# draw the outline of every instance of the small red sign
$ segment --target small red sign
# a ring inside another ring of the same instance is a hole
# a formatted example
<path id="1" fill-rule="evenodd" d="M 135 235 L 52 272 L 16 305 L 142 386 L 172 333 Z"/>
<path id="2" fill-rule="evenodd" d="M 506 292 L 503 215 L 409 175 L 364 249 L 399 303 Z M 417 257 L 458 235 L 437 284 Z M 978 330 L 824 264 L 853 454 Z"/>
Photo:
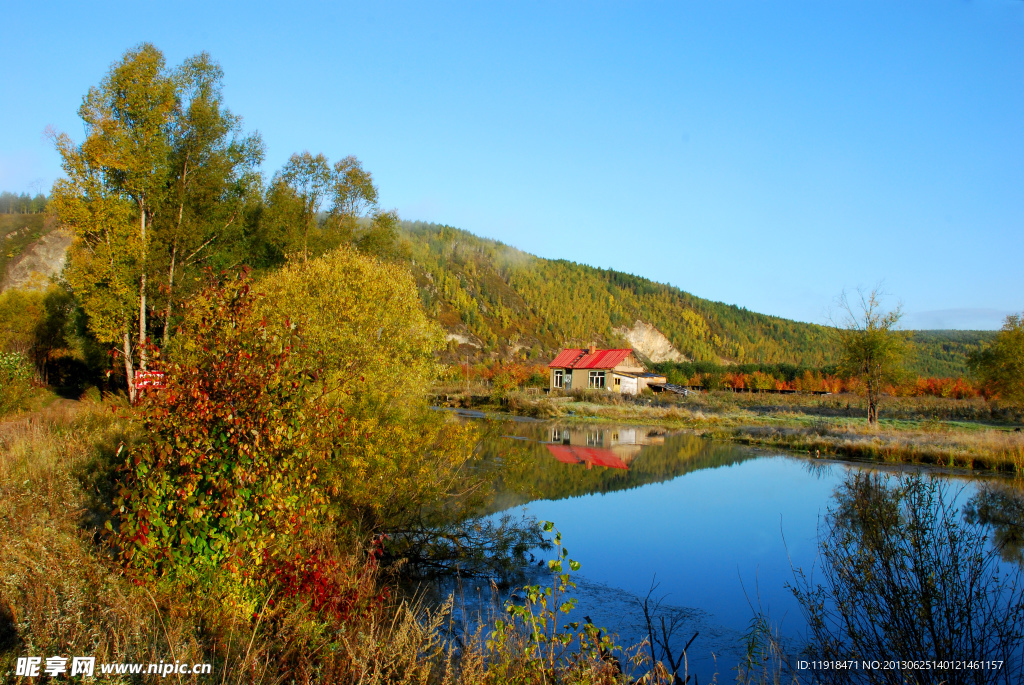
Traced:
<path id="1" fill-rule="evenodd" d="M 140 370 L 135 372 L 135 387 L 138 389 L 161 389 L 165 387 L 165 372 L 161 371 L 146 371 Z"/>

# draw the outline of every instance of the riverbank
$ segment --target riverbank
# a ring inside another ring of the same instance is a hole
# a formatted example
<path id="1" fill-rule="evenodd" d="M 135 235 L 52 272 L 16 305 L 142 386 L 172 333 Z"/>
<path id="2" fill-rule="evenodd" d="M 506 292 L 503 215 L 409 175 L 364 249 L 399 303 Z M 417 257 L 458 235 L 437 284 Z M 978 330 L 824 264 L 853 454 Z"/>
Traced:
<path id="1" fill-rule="evenodd" d="M 95 658 L 95 675 L 113 674 L 109 682 L 165 683 L 167 672 L 152 671 L 148 665 L 198 665 L 207 671 L 175 671 L 176 682 L 200 684 L 214 680 L 235 685 L 284 682 L 447 683 L 575 682 L 620 683 L 623 679 L 595 649 L 583 649 L 572 662 L 555 664 L 541 675 L 536 655 L 543 646 L 530 638 L 525 619 L 506 617 L 505 641 L 485 640 L 494 627 L 481 625 L 468 639 L 457 643 L 449 632 L 451 603 L 427 606 L 420 595 L 403 594 L 399 580 L 401 568 L 378 565 L 379 547 L 334 548 L 332 557 L 283 568 L 265 599 L 259 598 L 253 584 L 223 582 L 227 577 L 152 576 L 134 572 L 120 561 L 120 552 L 106 525 L 114 511 L 112 500 L 123 484 L 110 476 L 124 445 L 132 442 L 135 416 L 122 403 L 53 401 L 29 411 L 0 417 L 0 682 L 23 682 L 16 672 L 18 658 L 76 655 Z M 104 670 L 127 664 L 147 671 Z M 595 628 L 580 630 L 590 639 Z"/>
<path id="2" fill-rule="evenodd" d="M 979 399 L 965 400 L 932 397 L 916 398 L 889 398 L 882 404 L 882 417 L 876 427 L 868 424 L 862 398 L 855 395 L 762 395 L 721 391 L 680 396 L 627 399 L 606 393 L 582 392 L 560 397 L 512 392 L 501 399 L 480 397 L 473 408 L 541 418 L 588 422 L 612 422 L 660 426 L 673 430 L 689 430 L 712 439 L 805 452 L 819 458 L 835 458 L 929 465 L 993 472 L 1024 478 L 1024 441 L 1019 410 L 991 405 Z M 460 397 L 452 394 L 452 404 L 459 405 Z"/>

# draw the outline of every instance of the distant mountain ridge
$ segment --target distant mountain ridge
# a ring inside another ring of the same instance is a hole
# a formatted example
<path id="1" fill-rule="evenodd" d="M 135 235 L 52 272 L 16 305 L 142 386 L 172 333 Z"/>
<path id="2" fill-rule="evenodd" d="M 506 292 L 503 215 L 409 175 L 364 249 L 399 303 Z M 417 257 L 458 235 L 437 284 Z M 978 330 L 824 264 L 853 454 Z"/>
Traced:
<path id="1" fill-rule="evenodd" d="M 633 347 L 652 361 L 689 361 L 731 364 L 788 364 L 811 367 L 825 367 L 835 359 L 829 332 L 825 327 L 752 312 L 743 308 L 700 298 L 678 288 L 614 270 L 591 267 L 566 260 L 547 260 L 451 226 L 405 221 L 398 226 L 399 259 L 406 261 L 414 275 L 426 311 L 446 329 L 449 341 L 447 360 L 521 357 L 546 362 L 563 346 Z M 68 241 L 43 214 L 0 214 L 0 238 L 5 244 L 0 260 L 0 277 L 6 277 L 6 287 L 21 287 L 21 271 L 50 275 L 61 268 Z M 968 354 L 991 341 L 994 331 L 917 331 L 912 335 L 917 352 L 910 369 L 923 376 L 964 376 Z"/>
<path id="2" fill-rule="evenodd" d="M 564 346 L 634 346 L 638 339 L 657 341 L 658 361 L 686 359 L 701 362 L 783 364 L 823 368 L 835 360 L 831 335 L 826 327 L 753 312 L 740 307 L 700 298 L 672 286 L 613 270 L 592 267 L 565 260 L 548 260 L 450 226 L 419 222 L 401 222 L 400 233 L 401 251 L 409 261 L 426 308 L 449 332 L 449 352 L 460 355 L 524 355 L 542 361 Z M 916 352 L 910 370 L 925 376 L 957 376 L 965 374 L 967 355 L 992 339 L 992 331 L 919 331 L 912 334 Z"/>

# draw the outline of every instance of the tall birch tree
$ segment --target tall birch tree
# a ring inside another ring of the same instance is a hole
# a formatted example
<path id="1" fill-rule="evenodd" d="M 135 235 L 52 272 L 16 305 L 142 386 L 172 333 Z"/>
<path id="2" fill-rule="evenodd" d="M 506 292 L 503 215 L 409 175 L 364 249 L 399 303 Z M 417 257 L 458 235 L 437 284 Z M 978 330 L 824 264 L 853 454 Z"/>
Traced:
<path id="1" fill-rule="evenodd" d="M 187 59 L 172 73 L 177 95 L 177 104 L 169 131 L 169 148 L 167 182 L 164 211 L 155 227 L 162 260 L 161 296 L 165 299 L 163 322 L 163 344 L 167 345 L 173 326 L 174 303 L 180 300 L 179 291 L 189 270 L 211 262 L 215 255 L 231 250 L 229 243 L 237 236 L 242 208 L 246 195 L 252 187 L 261 185 L 257 169 L 263 157 L 263 145 L 258 134 L 242 134 L 241 119 L 224 107 L 222 90 L 223 70 L 205 52 Z"/>
<path id="2" fill-rule="evenodd" d="M 164 193 L 168 152 L 167 130 L 176 104 L 174 84 L 166 72 L 163 54 L 151 44 L 145 43 L 126 52 L 97 87 L 90 88 L 78 112 L 86 127 L 86 140 L 76 146 L 66 134 L 52 135 L 67 177 L 55 183 L 53 197 L 56 214 L 76 235 L 67 278 L 82 300 L 97 339 L 107 342 L 120 341 L 130 392 L 134 400 L 134 358 L 137 352 L 141 368 L 146 368 L 147 300 L 150 263 L 150 226 Z"/>
<path id="3" fill-rule="evenodd" d="M 147 311 L 150 236 L 148 229 L 163 197 L 169 151 L 168 130 L 176 105 L 176 85 L 166 72 L 164 56 L 154 45 L 146 43 L 128 51 L 120 62 L 114 65 L 98 87 L 90 88 L 78 112 L 86 124 L 87 138 L 82 147 L 84 154 L 96 153 L 93 163 L 99 167 L 109 193 L 129 198 L 136 206 L 139 229 L 137 245 L 139 265 L 138 330 L 140 366 L 145 370 L 147 361 L 146 344 L 148 338 Z"/>
<path id="4" fill-rule="evenodd" d="M 286 186 L 301 203 L 301 223 L 303 260 L 309 260 L 309 233 L 317 227 L 319 210 L 331 189 L 333 177 L 327 158 L 322 154 L 313 155 L 307 151 L 293 154 L 275 178 L 274 182 Z"/>
<path id="5" fill-rule="evenodd" d="M 223 247 L 226 229 L 237 222 L 238 200 L 250 186 L 261 186 L 255 168 L 262 159 L 262 144 L 257 135 L 242 136 L 239 119 L 222 105 L 222 69 L 204 53 L 190 58 L 174 71 L 167 68 L 162 52 L 147 42 L 126 52 L 97 86 L 89 89 L 79 110 L 87 135 L 80 145 L 65 134 L 52 133 L 66 176 L 55 184 L 52 201 L 57 217 L 76 234 L 66 273 L 69 283 L 82 302 L 97 340 L 119 344 L 133 401 L 135 363 L 145 370 L 150 333 L 149 311 L 163 303 L 164 343 L 170 334 L 174 304 L 182 271 L 207 260 L 219 242 Z"/>

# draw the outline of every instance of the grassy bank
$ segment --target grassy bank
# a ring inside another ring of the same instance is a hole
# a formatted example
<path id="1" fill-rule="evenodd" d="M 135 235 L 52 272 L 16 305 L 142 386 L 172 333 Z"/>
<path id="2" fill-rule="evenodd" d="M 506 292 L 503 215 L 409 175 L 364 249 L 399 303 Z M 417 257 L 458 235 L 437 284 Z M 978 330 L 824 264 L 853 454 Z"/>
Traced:
<path id="1" fill-rule="evenodd" d="M 321 566 L 318 574 L 285 579 L 269 597 L 254 602 L 244 586 L 208 579 L 166 581 L 134 575 L 123 566 L 105 530 L 118 484 L 110 480 L 110 466 L 121 444 L 132 439 L 130 419 L 125 411 L 100 402 L 62 403 L 0 420 L 0 682 L 35 682 L 15 675 L 16 659 L 29 656 L 91 656 L 102 663 L 211 664 L 213 675 L 173 674 L 169 682 L 188 683 L 568 683 L 619 683 L 624 678 L 601 653 L 596 627 L 555 623 L 555 613 L 541 608 L 541 587 L 532 607 L 519 607 L 499 624 L 480 624 L 475 634 L 457 637 L 449 631 L 450 604 L 431 609 L 401 592 L 397 572 L 379 567 L 373 549 L 335 550 L 336 564 Z M 143 673 L 139 675 L 110 675 L 105 683 L 168 682 L 166 675 Z M 670 683 L 668 672 L 660 665 L 643 664 L 640 656 L 637 667 L 651 672 L 650 683 Z M 356 599 L 344 615 L 331 609 L 336 598 Z M 314 578 L 327 601 L 319 602 L 305 582 Z M 552 658 L 549 651 L 556 646 L 572 659 Z M 534 626 L 545 636 L 541 641 L 530 636 Z"/>
<path id="2" fill-rule="evenodd" d="M 934 397 L 890 398 L 882 405 L 882 417 L 877 426 L 870 426 L 865 417 L 864 400 L 856 395 L 815 396 L 720 392 L 697 393 L 684 398 L 680 396 L 630 399 L 606 393 L 582 391 L 566 397 L 549 397 L 515 392 L 488 406 L 538 418 L 625 422 L 692 430 L 712 438 L 807 452 L 820 457 L 836 457 L 934 465 L 1024 475 L 1024 434 L 1019 431 L 1021 417 L 1018 410 L 990 405 L 980 399 L 960 400 Z"/>
<path id="3" fill-rule="evenodd" d="M 330 634 L 328 624 L 306 605 L 278 610 L 270 602 L 254 608 L 237 596 L 200 594 L 185 586 L 141 582 L 125 573 L 101 533 L 109 513 L 110 483 L 105 482 L 105 465 L 126 435 L 124 420 L 115 418 L 108 405 L 94 404 L 50 410 L 0 423 L 0 628 L 0 671 L 5 682 L 12 682 L 16 656 L 89 655 L 99 663 L 210 663 L 217 682 L 307 682 L 329 677 L 374 682 L 409 679 L 444 668 L 437 628 L 443 617 L 401 600 L 380 606 L 361 618 L 347 635 Z M 158 682 L 161 677 L 120 676 L 109 682 Z M 211 676 L 177 676 L 177 682 L 212 682 Z M 365 579 L 378 592 L 379 578 Z M 352 562 L 360 561 L 358 552 L 351 552 Z"/>

